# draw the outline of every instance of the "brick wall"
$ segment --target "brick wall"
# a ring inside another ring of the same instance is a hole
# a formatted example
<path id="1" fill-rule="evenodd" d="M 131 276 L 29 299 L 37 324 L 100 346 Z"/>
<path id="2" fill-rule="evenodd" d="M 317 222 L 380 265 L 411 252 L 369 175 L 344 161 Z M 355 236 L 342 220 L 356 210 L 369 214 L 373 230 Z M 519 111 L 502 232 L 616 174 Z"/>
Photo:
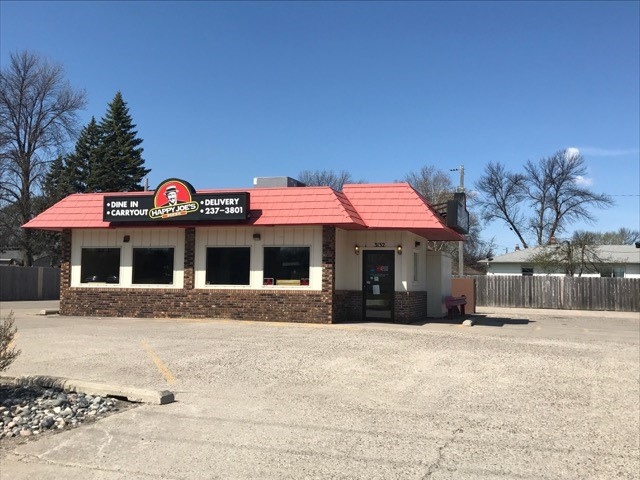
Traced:
<path id="1" fill-rule="evenodd" d="M 70 229 L 64 229 L 61 234 L 61 254 L 60 277 L 60 313 L 64 312 L 66 307 L 66 303 L 68 299 L 68 294 L 71 282 L 71 251 L 72 235 Z"/>
<path id="2" fill-rule="evenodd" d="M 72 240 L 71 230 L 66 229 L 62 231 L 61 238 L 61 285 L 61 289 L 70 287 L 71 279 L 71 238 Z"/>
<path id="3" fill-rule="evenodd" d="M 394 300 L 395 304 L 395 323 L 402 323 L 404 324 L 423 321 L 427 319 L 427 291 L 412 291 L 410 292 L 395 292 Z"/>
<path id="4" fill-rule="evenodd" d="M 282 321 L 317 323 L 326 323 L 362 320 L 362 291 L 335 291 L 335 227 L 324 226 L 322 232 L 322 291 L 285 290 L 211 289 L 194 289 L 194 270 L 195 228 L 185 229 L 184 289 L 106 288 L 70 288 L 71 252 L 71 230 L 62 231 L 61 285 L 61 313 L 65 315 L 148 317 L 226 318 L 244 320 Z M 427 292 L 395 292 L 395 323 L 408 323 L 425 320 L 427 309 Z"/>
<path id="5" fill-rule="evenodd" d="M 61 302 L 61 314 L 68 315 L 134 317 L 225 318 L 242 320 L 299 322 L 314 323 L 328 323 L 329 314 L 326 303 L 321 292 L 258 290 L 151 289 L 87 288 L 70 288 L 65 293 L 64 302 Z"/>
<path id="6" fill-rule="evenodd" d="M 331 323 L 335 322 L 335 312 L 333 298 L 333 293 L 335 289 L 335 227 L 323 226 L 322 235 L 322 300 L 327 308 L 326 317 L 322 323 Z"/>
<path id="7" fill-rule="evenodd" d="M 394 322 L 406 324 L 416 322 L 425 321 L 427 317 L 427 292 L 420 291 L 418 292 L 395 292 L 394 299 Z M 362 312 L 363 308 L 362 301 L 363 296 L 361 291 L 336 291 L 334 295 L 334 308 L 336 311 L 336 322 L 355 321 L 359 321 L 363 320 Z"/>
<path id="8" fill-rule="evenodd" d="M 194 287 L 194 275 L 195 253 L 195 228 L 191 227 L 185 229 L 185 241 L 184 264 L 184 288 L 191 291 Z"/>
<path id="9" fill-rule="evenodd" d="M 336 291 L 334 295 L 334 308 L 336 312 L 336 322 L 357 321 L 362 321 L 362 299 L 363 295 L 361 291 L 348 291 L 344 290 L 342 291 Z"/>
<path id="10" fill-rule="evenodd" d="M 106 288 L 70 288 L 71 230 L 64 230 L 62 237 L 61 296 L 60 311 L 65 315 L 147 317 L 225 318 L 247 320 L 282 321 L 317 323 L 332 323 L 334 319 L 333 292 L 335 284 L 335 227 L 324 226 L 322 233 L 322 291 L 306 291 L 227 289 L 194 289 L 194 270 L 195 228 L 185 229 L 184 289 Z"/>

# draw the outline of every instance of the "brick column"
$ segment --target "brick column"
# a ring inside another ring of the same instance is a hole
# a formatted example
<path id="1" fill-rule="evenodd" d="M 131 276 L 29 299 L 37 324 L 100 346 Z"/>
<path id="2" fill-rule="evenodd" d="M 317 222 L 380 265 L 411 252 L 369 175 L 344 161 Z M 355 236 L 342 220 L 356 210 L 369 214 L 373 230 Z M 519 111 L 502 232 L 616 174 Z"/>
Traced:
<path id="1" fill-rule="evenodd" d="M 60 259 L 60 311 L 64 314 L 66 306 L 66 302 L 68 301 L 68 291 L 70 287 L 71 266 L 72 234 L 70 229 L 64 229 L 61 233 L 61 238 L 60 242 L 61 246 Z"/>
<path id="2" fill-rule="evenodd" d="M 334 322 L 334 303 L 335 281 L 335 237 L 336 229 L 332 226 L 323 226 L 322 235 L 322 300 L 327 307 L 327 320 L 330 324 Z"/>
<path id="3" fill-rule="evenodd" d="M 191 290 L 194 288 L 194 272 L 195 250 L 195 227 L 190 227 L 185 229 L 185 237 L 184 266 L 184 289 Z"/>

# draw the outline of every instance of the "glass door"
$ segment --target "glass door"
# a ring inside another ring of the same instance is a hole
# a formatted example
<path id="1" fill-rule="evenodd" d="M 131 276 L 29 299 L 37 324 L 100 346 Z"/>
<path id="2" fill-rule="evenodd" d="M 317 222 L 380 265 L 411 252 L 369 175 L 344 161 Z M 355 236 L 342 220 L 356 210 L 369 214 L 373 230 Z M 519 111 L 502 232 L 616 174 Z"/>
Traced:
<path id="1" fill-rule="evenodd" d="M 363 320 L 376 321 L 393 321 L 394 311 L 394 280 L 395 276 L 394 271 L 395 251 L 388 251 L 363 250 Z"/>

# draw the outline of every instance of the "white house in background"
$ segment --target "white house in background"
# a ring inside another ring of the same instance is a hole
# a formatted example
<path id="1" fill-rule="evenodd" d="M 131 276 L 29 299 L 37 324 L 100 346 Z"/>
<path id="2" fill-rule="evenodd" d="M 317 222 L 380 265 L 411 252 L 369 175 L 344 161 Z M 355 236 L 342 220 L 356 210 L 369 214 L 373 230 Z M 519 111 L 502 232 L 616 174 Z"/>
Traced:
<path id="1" fill-rule="evenodd" d="M 640 278 L 640 242 L 633 245 L 602 245 L 593 247 L 599 257 L 607 261 L 598 266 L 599 273 L 591 272 L 583 273 L 582 277 L 611 277 Z M 507 254 L 486 259 L 487 268 L 487 275 L 520 275 L 524 276 L 551 275 L 566 275 L 560 267 L 557 272 L 549 272 L 531 261 L 546 246 L 539 246 L 525 249 L 517 249 L 513 252 Z"/>
<path id="2" fill-rule="evenodd" d="M 6 249 L 0 248 L 0 266 L 23 266 L 24 263 L 23 258 L 23 254 L 21 250 L 14 248 Z M 33 267 L 52 267 L 52 261 L 51 256 L 47 255 L 34 256 Z"/>
<path id="3" fill-rule="evenodd" d="M 14 266 L 16 265 L 21 266 L 23 262 L 22 259 L 22 253 L 20 250 L 11 248 L 8 249 L 0 248 L 0 265 L 9 265 Z"/>

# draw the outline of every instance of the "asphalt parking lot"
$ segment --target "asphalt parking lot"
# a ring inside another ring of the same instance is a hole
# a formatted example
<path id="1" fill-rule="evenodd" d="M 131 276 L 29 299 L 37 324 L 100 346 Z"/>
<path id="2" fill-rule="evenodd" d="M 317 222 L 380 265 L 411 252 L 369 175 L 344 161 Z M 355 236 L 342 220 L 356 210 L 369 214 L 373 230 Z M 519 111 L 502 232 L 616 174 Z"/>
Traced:
<path id="1" fill-rule="evenodd" d="M 575 312 L 481 308 L 474 328 L 443 320 L 417 325 L 364 324 L 316 325 L 185 319 L 92 318 L 36 315 L 51 303 L 4 302 L 0 314 L 13 310 L 19 331 L 15 343 L 23 351 L 6 375 L 50 375 L 175 392 L 176 402 L 166 405 L 143 405 L 78 428 L 0 449 L 0 479 L 257 479 L 636 479 L 640 477 L 640 315 L 636 313 Z"/>

